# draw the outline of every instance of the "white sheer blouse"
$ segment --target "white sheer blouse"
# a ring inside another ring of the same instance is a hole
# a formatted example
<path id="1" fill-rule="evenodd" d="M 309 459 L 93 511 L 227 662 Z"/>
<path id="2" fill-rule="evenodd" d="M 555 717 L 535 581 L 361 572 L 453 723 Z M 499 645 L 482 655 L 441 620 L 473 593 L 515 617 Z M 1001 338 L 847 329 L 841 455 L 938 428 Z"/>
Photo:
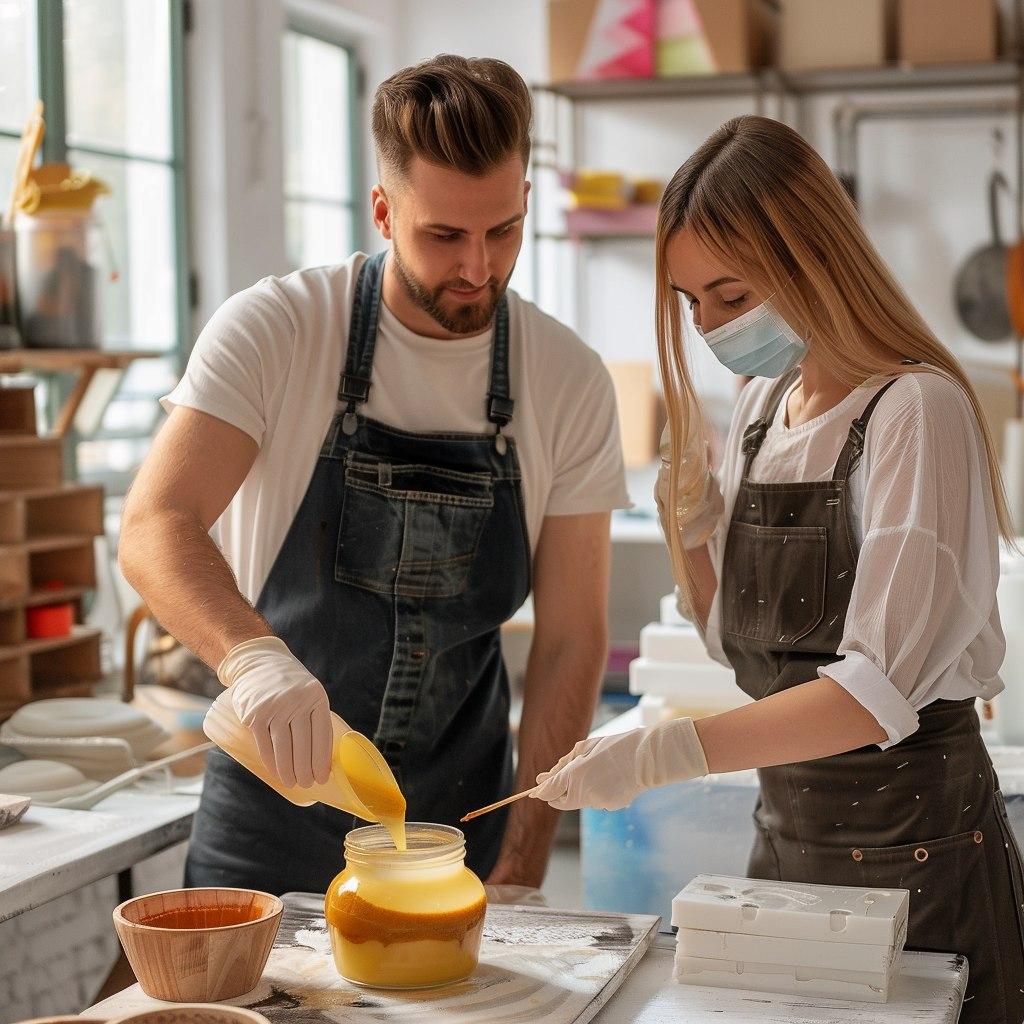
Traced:
<path id="1" fill-rule="evenodd" d="M 998 673 L 1006 649 L 995 600 L 999 570 L 998 529 L 981 430 L 967 397 L 957 385 L 935 372 L 905 373 L 881 399 L 868 425 L 864 456 L 850 480 L 853 527 L 860 549 L 856 578 L 837 660 L 818 671 L 842 685 L 873 715 L 888 734 L 884 749 L 916 731 L 919 710 L 937 699 L 991 698 L 1004 688 Z M 853 419 L 860 415 L 878 386 L 860 387 L 827 413 L 792 429 L 785 424 L 786 399 L 781 403 L 750 473 L 753 483 L 829 480 Z M 743 468 L 740 446 L 743 430 L 761 414 L 771 381 L 757 379 L 743 391 L 733 417 L 720 475 L 726 510 L 708 546 L 720 581 L 705 635 L 710 655 L 728 665 L 721 643 L 721 593 L 733 584 L 721 577 L 726 536 Z"/>

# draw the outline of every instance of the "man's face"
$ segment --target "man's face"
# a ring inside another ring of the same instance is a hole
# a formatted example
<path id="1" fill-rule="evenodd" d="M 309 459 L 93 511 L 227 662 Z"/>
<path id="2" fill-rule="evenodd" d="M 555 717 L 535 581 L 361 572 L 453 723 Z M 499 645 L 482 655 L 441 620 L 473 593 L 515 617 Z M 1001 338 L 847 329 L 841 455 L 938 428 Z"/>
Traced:
<path id="1" fill-rule="evenodd" d="M 374 190 L 374 217 L 384 237 L 392 241 L 394 267 L 409 302 L 451 334 L 474 334 L 486 329 L 507 286 L 521 247 L 529 187 L 520 158 L 516 155 L 480 178 L 415 158 L 405 178 Z"/>

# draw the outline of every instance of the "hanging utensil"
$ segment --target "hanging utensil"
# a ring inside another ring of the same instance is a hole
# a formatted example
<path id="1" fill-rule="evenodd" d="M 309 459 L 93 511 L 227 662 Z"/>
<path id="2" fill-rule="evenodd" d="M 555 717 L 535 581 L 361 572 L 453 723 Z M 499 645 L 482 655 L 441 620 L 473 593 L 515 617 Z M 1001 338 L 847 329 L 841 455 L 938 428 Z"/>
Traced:
<path id="1" fill-rule="evenodd" d="M 992 240 L 972 253 L 957 273 L 954 292 L 957 312 L 964 327 L 982 341 L 1005 341 L 1013 330 L 1007 298 L 1007 264 L 1008 250 L 1001 237 L 998 206 L 1000 188 L 1009 193 L 1009 185 L 1004 175 L 996 169 L 990 176 L 988 188 L 988 205 Z"/>

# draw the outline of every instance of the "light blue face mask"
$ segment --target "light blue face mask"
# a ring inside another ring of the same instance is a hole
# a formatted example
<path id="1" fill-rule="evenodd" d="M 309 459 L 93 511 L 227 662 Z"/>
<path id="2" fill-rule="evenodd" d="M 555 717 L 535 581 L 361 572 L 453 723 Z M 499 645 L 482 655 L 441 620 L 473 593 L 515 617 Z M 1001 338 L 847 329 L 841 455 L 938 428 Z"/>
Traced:
<path id="1" fill-rule="evenodd" d="M 724 366 L 734 373 L 740 375 L 773 378 L 781 376 L 799 365 L 807 351 L 807 346 L 767 299 L 760 305 L 706 334 L 701 333 L 712 352 Z"/>

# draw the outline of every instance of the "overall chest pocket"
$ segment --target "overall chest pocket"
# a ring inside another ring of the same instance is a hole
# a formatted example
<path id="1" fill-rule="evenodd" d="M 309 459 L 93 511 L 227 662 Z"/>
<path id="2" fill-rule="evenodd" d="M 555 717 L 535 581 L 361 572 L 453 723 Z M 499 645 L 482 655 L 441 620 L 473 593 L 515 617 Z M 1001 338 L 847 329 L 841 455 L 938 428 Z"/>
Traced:
<path id="1" fill-rule="evenodd" d="M 440 598 L 457 596 L 466 590 L 484 524 L 494 508 L 493 479 L 490 473 L 467 473 L 434 466 L 398 462 L 350 453 L 345 460 L 345 487 L 335 563 L 335 580 L 378 593 L 415 597 Z"/>
<path id="2" fill-rule="evenodd" d="M 824 610 L 827 545 L 827 529 L 823 527 L 769 527 L 735 522 L 729 527 L 727 569 L 724 575 L 728 591 L 723 593 L 723 628 L 726 633 L 763 642 L 783 650 L 795 646 L 821 622 Z"/>

